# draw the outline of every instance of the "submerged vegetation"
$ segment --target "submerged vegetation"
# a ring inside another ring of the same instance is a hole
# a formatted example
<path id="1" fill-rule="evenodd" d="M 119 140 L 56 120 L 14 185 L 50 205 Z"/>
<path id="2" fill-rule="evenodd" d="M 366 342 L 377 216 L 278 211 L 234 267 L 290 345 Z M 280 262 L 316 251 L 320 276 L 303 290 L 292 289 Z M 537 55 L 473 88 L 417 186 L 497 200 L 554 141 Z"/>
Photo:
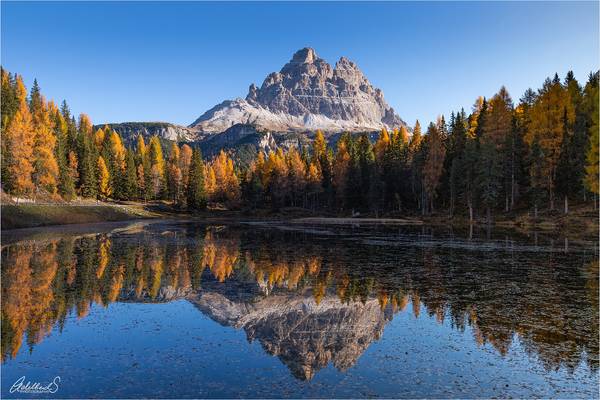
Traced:
<path id="1" fill-rule="evenodd" d="M 260 151 L 248 167 L 235 162 L 235 155 L 222 151 L 211 160 L 204 160 L 198 147 L 173 143 L 165 147 L 156 135 L 147 142 L 140 135 L 134 146 L 126 147 L 120 135 L 109 127 L 94 129 L 89 117 L 82 113 L 76 121 L 65 101 L 59 106 L 45 100 L 36 81 L 28 95 L 21 76 L 2 71 L 2 190 L 18 198 L 43 198 L 71 200 L 77 197 L 111 200 L 165 200 L 192 210 L 204 209 L 208 203 L 221 203 L 230 208 L 277 209 L 288 206 L 341 215 L 422 214 L 465 215 L 471 220 L 479 216 L 491 221 L 494 213 L 528 209 L 537 217 L 540 208 L 569 210 L 569 202 L 598 202 L 598 73 L 591 74 L 583 88 L 570 71 L 562 82 L 557 75 L 547 80 L 537 92 L 528 89 L 515 107 L 505 87 L 489 99 L 478 97 L 470 114 L 462 110 L 429 124 L 424 135 L 418 120 L 411 132 L 404 126 L 389 132 L 384 129 L 373 144 L 367 134 L 355 135 L 345 134 L 329 147 L 324 134 L 318 130 L 311 148 L 280 148 L 267 154 Z"/>

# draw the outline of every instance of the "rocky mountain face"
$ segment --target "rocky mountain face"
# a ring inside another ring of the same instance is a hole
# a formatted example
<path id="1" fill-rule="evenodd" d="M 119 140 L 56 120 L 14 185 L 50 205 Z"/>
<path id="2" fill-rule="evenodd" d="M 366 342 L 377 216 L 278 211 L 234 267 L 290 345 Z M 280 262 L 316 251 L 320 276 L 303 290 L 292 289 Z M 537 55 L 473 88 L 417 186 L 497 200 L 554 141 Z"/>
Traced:
<path id="1" fill-rule="evenodd" d="M 245 99 L 226 100 L 206 112 L 188 127 L 162 122 L 132 122 L 107 124 L 119 133 L 127 143 L 133 143 L 139 134 L 148 139 L 154 135 L 167 140 L 199 143 L 205 156 L 216 155 L 221 149 L 232 150 L 242 162 L 254 158 L 258 150 L 268 151 L 281 147 L 301 146 L 309 143 L 317 129 L 323 130 L 329 137 L 330 144 L 334 145 L 341 132 L 375 132 L 384 127 L 391 129 L 407 125 L 386 102 L 380 89 L 374 88 L 355 63 L 343 56 L 333 67 L 318 56 L 312 48 L 304 48 L 295 53 L 292 58 L 280 71 L 269 74 L 260 87 L 252 84 Z"/>
<path id="2" fill-rule="evenodd" d="M 245 99 L 227 100 L 210 109 L 190 125 L 190 128 L 206 133 L 218 133 L 223 132 L 235 124 L 245 124 L 254 126 L 259 130 L 275 132 L 304 132 L 319 129 L 333 133 L 344 131 L 354 132 L 379 130 L 384 127 L 391 129 L 406 125 L 386 102 L 381 90 L 373 87 L 355 63 L 343 57 L 333 67 L 318 56 L 312 48 L 305 48 L 295 53 L 290 61 L 280 71 L 269 74 L 260 88 L 252 84 Z"/>
<path id="3" fill-rule="evenodd" d="M 221 283 L 206 270 L 202 275 L 202 288 L 196 291 L 190 286 L 181 287 L 163 286 L 154 295 L 144 291 L 137 293 L 135 287 L 122 289 L 119 300 L 126 302 L 148 302 L 155 303 L 186 299 L 198 308 L 201 312 L 222 325 L 244 330 L 249 341 L 258 340 L 267 353 L 278 357 L 298 380 L 311 380 L 317 371 L 331 363 L 342 371 L 352 367 L 370 344 L 381 337 L 384 327 L 394 317 L 390 307 L 382 310 L 377 298 L 369 298 L 364 302 L 343 302 L 333 293 L 327 293 L 317 304 L 310 288 L 299 290 L 275 289 L 269 286 L 267 282 L 258 282 L 252 279 L 231 278 Z"/>
<path id="4" fill-rule="evenodd" d="M 111 123 L 106 125 L 118 132 L 125 141 L 130 142 L 134 141 L 140 133 L 147 141 L 152 136 L 156 135 L 163 139 L 181 142 L 182 141 L 200 141 L 204 136 L 198 130 L 187 127 L 164 122 L 125 122 L 123 123 Z M 104 127 L 105 125 L 94 126 L 95 129 Z"/>
<path id="5" fill-rule="evenodd" d="M 258 340 L 268 354 L 277 356 L 290 370 L 295 377 L 302 380 L 310 380 L 318 370 L 327 366 L 330 362 L 337 368 L 343 371 L 354 365 L 360 356 L 374 340 L 379 339 L 387 322 L 392 319 L 392 314 L 382 310 L 377 299 L 371 298 L 364 303 L 360 302 L 343 303 L 333 294 L 326 296 L 317 304 L 309 290 L 304 293 L 277 293 L 248 302 L 241 302 L 227 297 L 222 293 L 203 291 L 191 300 L 202 312 L 221 324 L 245 331 L 249 341 Z"/>

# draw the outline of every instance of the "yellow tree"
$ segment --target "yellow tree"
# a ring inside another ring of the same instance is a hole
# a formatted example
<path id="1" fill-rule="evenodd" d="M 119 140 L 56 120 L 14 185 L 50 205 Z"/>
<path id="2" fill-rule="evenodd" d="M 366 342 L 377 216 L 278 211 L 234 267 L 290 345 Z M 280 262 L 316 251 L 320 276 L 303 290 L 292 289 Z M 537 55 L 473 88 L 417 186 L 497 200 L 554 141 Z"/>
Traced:
<path id="1" fill-rule="evenodd" d="M 503 145 L 506 139 L 511 132 L 512 127 L 513 107 L 512 101 L 505 87 L 502 86 L 498 93 L 491 98 L 488 105 L 488 114 L 484 128 L 484 140 L 493 142 L 498 149 Z"/>
<path id="2" fill-rule="evenodd" d="M 375 142 L 374 150 L 376 162 L 380 165 L 383 161 L 384 156 L 391 142 L 389 134 L 387 129 L 383 128 L 381 131 L 377 141 Z"/>
<path id="3" fill-rule="evenodd" d="M 94 134 L 94 142 L 99 152 L 101 150 L 105 140 L 106 136 L 106 132 L 102 128 L 98 128 Z"/>
<path id="4" fill-rule="evenodd" d="M 164 173 L 165 169 L 164 164 L 165 164 L 163 156 L 162 147 L 159 140 L 158 136 L 153 136 L 150 141 L 149 152 L 150 162 L 151 168 L 152 194 L 156 197 L 161 193 L 164 186 Z"/>
<path id="5" fill-rule="evenodd" d="M 214 175 L 214 188 L 212 196 L 212 201 L 225 201 L 231 204 L 235 204 L 239 200 L 240 192 L 239 181 L 235 172 L 232 159 L 222 150 L 212 163 L 211 168 L 207 168 L 206 188 L 209 194 L 212 187 Z"/>
<path id="6" fill-rule="evenodd" d="M 138 135 L 137 139 L 136 150 L 136 154 L 140 163 L 142 163 L 146 156 L 147 151 L 146 146 L 144 139 L 142 135 Z"/>
<path id="7" fill-rule="evenodd" d="M 226 173 L 226 182 L 227 194 L 226 198 L 230 205 L 237 205 L 240 199 L 240 189 L 239 180 L 236 174 L 234 167 L 233 160 L 229 157 L 227 158 Z"/>
<path id="8" fill-rule="evenodd" d="M 333 167 L 333 183 L 337 200 L 343 209 L 344 207 L 344 201 L 346 194 L 346 185 L 348 173 L 350 165 L 351 157 L 348 151 L 346 136 L 344 136 L 337 142 L 337 150 Z"/>
<path id="9" fill-rule="evenodd" d="M 322 167 L 321 161 L 324 160 L 327 154 L 327 144 L 325 140 L 323 132 L 321 130 L 317 130 L 315 136 L 313 144 L 313 148 L 312 161 L 316 163 L 320 171 Z"/>
<path id="10" fill-rule="evenodd" d="M 78 126 L 81 133 L 87 134 L 91 134 L 92 132 L 93 126 L 91 122 L 91 120 L 87 114 L 86 114 L 81 113 L 79 117 L 79 122 Z"/>
<path id="11" fill-rule="evenodd" d="M 179 167 L 181 171 L 182 175 L 182 181 L 183 191 L 187 186 L 189 178 L 189 172 L 193 153 L 192 148 L 188 145 L 184 144 L 181 148 L 179 159 Z"/>
<path id="12" fill-rule="evenodd" d="M 398 137 L 397 140 L 403 145 L 401 146 L 406 146 L 409 142 L 409 134 L 407 128 L 404 126 L 402 126 L 399 131 Z"/>
<path id="13" fill-rule="evenodd" d="M 265 159 L 265 154 L 261 151 L 259 151 L 256 161 L 255 166 L 256 170 L 259 175 L 263 189 L 268 187 L 270 175 L 268 170 L 267 163 Z"/>
<path id="14" fill-rule="evenodd" d="M 68 155 L 68 172 L 73 182 L 77 182 L 78 178 L 79 178 L 78 167 L 78 160 L 76 155 L 74 151 L 70 151 Z"/>
<path id="15" fill-rule="evenodd" d="M 110 133 L 109 140 L 110 150 L 112 158 L 115 168 L 124 173 L 125 167 L 126 149 L 119 134 L 115 131 L 113 129 Z"/>
<path id="16" fill-rule="evenodd" d="M 180 166 L 180 150 L 177 144 L 173 143 L 171 147 L 167 171 L 167 187 L 170 197 L 173 201 L 177 201 L 181 197 L 182 176 L 182 172 Z"/>
<path id="17" fill-rule="evenodd" d="M 315 162 L 311 162 L 308 168 L 307 177 L 308 191 L 312 193 L 317 192 L 322 188 L 320 184 L 322 177 L 317 164 Z"/>
<path id="18" fill-rule="evenodd" d="M 472 108 L 472 112 L 469 118 L 469 130 L 468 132 L 470 137 L 474 138 L 476 136 L 476 132 L 478 128 L 478 124 L 479 116 L 483 108 L 484 102 L 484 97 L 479 96 L 476 100 Z"/>
<path id="19" fill-rule="evenodd" d="M 282 149 L 278 148 L 276 152 L 270 152 L 267 162 L 271 177 L 270 178 L 270 184 L 269 188 L 271 196 L 274 201 L 276 206 L 281 206 L 289 194 L 288 169 Z M 318 164 L 318 161 L 314 162 Z"/>
<path id="20" fill-rule="evenodd" d="M 567 117 L 567 123 L 571 125 L 575 121 L 574 108 L 566 91 L 561 84 L 557 75 L 553 80 L 547 79 L 531 110 L 531 120 L 528 131 L 524 137 L 530 147 L 537 136 L 539 139 L 539 144 L 544 155 L 543 166 L 543 174 L 546 178 L 546 187 L 550 196 L 550 209 L 554 209 L 554 196 L 556 181 L 556 174 L 562 142 L 564 129 L 565 113 Z"/>
<path id="21" fill-rule="evenodd" d="M 57 186 L 59 170 L 57 161 L 55 155 L 56 138 L 53 132 L 53 126 L 47 104 L 42 97 L 40 106 L 33 117 L 33 124 L 35 133 L 33 155 L 34 162 L 33 181 L 38 188 L 42 188 L 51 194 L 55 194 L 57 190 Z"/>
<path id="22" fill-rule="evenodd" d="M 305 164 L 301 158 L 299 153 L 295 147 L 291 147 L 286 155 L 286 159 L 288 170 L 288 174 L 291 194 L 292 206 L 296 206 L 296 202 L 302 195 L 304 191 L 306 183 L 306 169 Z"/>
<path id="23" fill-rule="evenodd" d="M 220 199 L 220 200 L 224 200 L 225 194 L 225 185 L 227 178 L 226 179 L 227 170 L 226 172 L 227 162 L 227 156 L 225 152 L 221 150 L 218 156 L 213 160 L 212 164 L 212 168 L 214 172 L 215 176 L 215 184 L 216 182 L 215 193 L 216 197 Z"/>
<path id="24" fill-rule="evenodd" d="M 211 201 L 214 201 L 215 191 L 216 193 L 217 185 L 215 171 L 211 163 L 207 163 L 205 166 L 205 177 L 204 175 L 205 183 L 205 190 L 208 197 Z M 189 180 L 189 175 L 188 178 Z"/>
<path id="25" fill-rule="evenodd" d="M 421 145 L 422 138 L 421 127 L 420 122 L 417 120 L 413 129 L 413 133 L 409 143 L 409 153 L 412 158 L 415 154 L 416 154 L 419 149 Z"/>
<path id="26" fill-rule="evenodd" d="M 5 183 L 10 192 L 19 195 L 27 195 L 33 193 L 34 185 L 32 180 L 33 164 L 33 156 L 34 134 L 32 118 L 26 100 L 26 90 L 21 77 L 19 75 L 16 80 L 16 89 L 19 106 L 15 114 L 9 124 L 4 134 L 6 142 L 6 149 L 10 152 L 2 158 L 6 164 L 7 180 Z"/>
<path id="27" fill-rule="evenodd" d="M 98 187 L 100 195 L 106 200 L 112 193 L 112 188 L 110 184 L 110 175 L 104 159 L 101 155 L 97 160 L 98 180 Z"/>

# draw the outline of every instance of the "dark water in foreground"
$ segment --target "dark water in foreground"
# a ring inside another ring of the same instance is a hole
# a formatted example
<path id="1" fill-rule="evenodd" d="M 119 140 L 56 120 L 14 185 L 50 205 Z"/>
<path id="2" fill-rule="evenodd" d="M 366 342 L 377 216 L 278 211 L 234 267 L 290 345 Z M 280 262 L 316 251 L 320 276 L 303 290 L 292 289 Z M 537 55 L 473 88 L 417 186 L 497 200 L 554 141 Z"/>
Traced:
<path id="1" fill-rule="evenodd" d="M 130 397 L 523 397 L 598 398 L 598 268 L 597 245 L 594 241 L 571 243 L 551 237 L 495 233 L 470 236 L 419 228 L 286 230 L 253 226 L 208 226 L 168 223 L 138 223 L 124 228 L 89 230 L 84 234 L 40 230 L 28 235 L 2 237 L 2 397 Z M 10 393 L 11 385 L 20 378 L 45 385 L 60 376 L 55 394 Z"/>

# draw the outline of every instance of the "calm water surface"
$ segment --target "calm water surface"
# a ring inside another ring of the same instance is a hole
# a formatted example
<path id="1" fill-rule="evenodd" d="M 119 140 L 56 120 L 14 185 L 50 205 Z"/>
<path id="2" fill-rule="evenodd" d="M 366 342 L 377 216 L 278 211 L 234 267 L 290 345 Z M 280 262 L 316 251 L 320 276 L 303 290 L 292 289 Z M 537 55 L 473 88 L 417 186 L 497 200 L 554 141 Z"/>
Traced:
<path id="1" fill-rule="evenodd" d="M 290 227 L 256 226 L 217 226 L 164 222 L 77 229 L 28 231 L 2 235 L 2 397 L 120 397 L 490 397 L 531 397 L 598 398 L 598 253 L 596 241 L 568 241 L 563 237 L 496 232 L 454 232 L 438 228 L 316 228 L 301 231 Z M 24 375 L 27 381 L 46 383 L 60 375 L 59 391 L 49 396 L 9 392 L 14 382 Z"/>

